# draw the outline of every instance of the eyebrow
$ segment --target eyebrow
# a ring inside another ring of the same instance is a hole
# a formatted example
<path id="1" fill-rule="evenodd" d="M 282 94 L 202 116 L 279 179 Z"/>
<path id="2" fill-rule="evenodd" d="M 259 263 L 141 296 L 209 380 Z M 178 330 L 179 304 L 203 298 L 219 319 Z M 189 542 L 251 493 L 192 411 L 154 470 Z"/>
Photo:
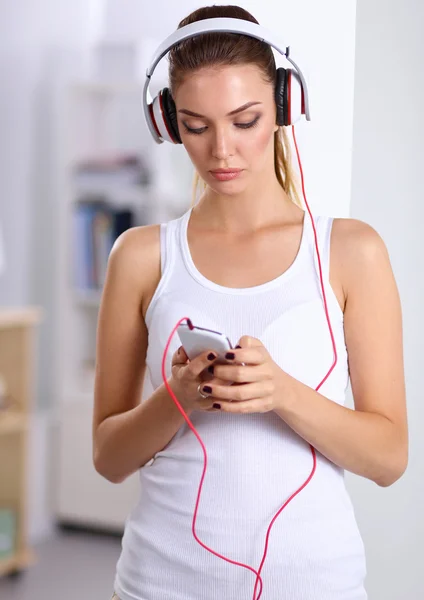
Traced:
<path id="1" fill-rule="evenodd" d="M 226 116 L 231 116 L 235 114 L 239 113 L 255 105 L 262 104 L 262 102 L 256 101 L 251 101 L 236 109 L 228 113 Z M 194 112 L 187 109 L 181 109 L 177 112 L 181 113 L 186 114 L 190 116 L 201 118 L 206 118 L 205 116 Z"/>

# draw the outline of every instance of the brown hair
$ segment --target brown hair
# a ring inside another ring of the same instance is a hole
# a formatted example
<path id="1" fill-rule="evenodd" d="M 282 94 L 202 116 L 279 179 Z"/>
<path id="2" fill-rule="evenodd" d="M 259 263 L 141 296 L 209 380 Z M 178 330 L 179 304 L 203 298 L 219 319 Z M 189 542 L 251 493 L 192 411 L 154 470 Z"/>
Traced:
<path id="1" fill-rule="evenodd" d="M 266 43 L 249 36 L 224 32 L 212 32 L 184 40 L 172 48 L 169 53 L 169 84 L 171 93 L 175 93 L 176 89 L 183 81 L 186 74 L 205 67 L 249 64 L 253 63 L 258 66 L 266 82 L 271 83 L 275 86 L 276 74 L 275 60 L 271 47 Z M 293 168 L 290 142 L 285 127 L 280 126 L 274 135 L 274 157 L 275 173 L 280 184 L 290 199 L 301 208 L 302 206 L 297 189 L 297 176 Z M 215 5 L 201 8 L 194 11 L 180 22 L 178 29 L 194 22 L 210 18 L 223 17 L 236 18 L 259 23 L 248 11 L 240 7 L 232 5 Z M 193 204 L 196 200 L 198 184 L 201 180 L 204 190 L 206 185 L 196 171 L 193 184 Z"/>

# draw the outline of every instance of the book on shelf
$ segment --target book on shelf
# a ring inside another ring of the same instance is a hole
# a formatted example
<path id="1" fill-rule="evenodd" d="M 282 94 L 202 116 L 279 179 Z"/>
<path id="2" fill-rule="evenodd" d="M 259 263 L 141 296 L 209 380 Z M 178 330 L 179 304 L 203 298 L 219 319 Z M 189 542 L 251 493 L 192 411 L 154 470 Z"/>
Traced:
<path id="1" fill-rule="evenodd" d="M 0 505 L 0 560 L 5 560 L 12 557 L 16 551 L 17 537 L 17 531 L 18 517 L 15 508 L 7 505 Z"/>
<path id="2" fill-rule="evenodd" d="M 109 255 L 115 240 L 126 230 L 134 226 L 134 214 L 131 208 L 116 209 L 101 196 L 88 196 L 78 200 L 74 206 L 73 223 L 72 254 L 74 273 L 74 285 L 78 292 L 100 291 L 104 283 Z"/>

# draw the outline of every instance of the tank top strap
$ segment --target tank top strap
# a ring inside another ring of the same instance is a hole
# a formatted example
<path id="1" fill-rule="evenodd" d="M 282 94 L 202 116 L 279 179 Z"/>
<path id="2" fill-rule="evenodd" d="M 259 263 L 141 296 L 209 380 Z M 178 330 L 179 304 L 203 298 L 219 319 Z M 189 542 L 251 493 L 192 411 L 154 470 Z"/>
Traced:
<path id="1" fill-rule="evenodd" d="M 325 287 L 330 287 L 329 279 L 330 277 L 330 254 L 331 234 L 334 218 L 326 215 L 313 215 L 318 244 L 323 279 Z M 320 276 L 319 265 L 315 242 L 315 237 L 312 224 L 309 225 L 310 237 L 310 250 L 313 255 L 313 263 L 318 283 L 320 280 Z M 311 221 L 309 214 L 308 216 L 309 221 Z"/>
<path id="2" fill-rule="evenodd" d="M 160 223 L 160 249 L 161 271 L 161 275 L 163 276 L 165 272 L 167 263 L 167 234 L 168 226 L 167 228 L 168 223 Z"/>
<path id="3" fill-rule="evenodd" d="M 322 269 L 324 278 L 329 282 L 330 270 L 330 253 L 331 235 L 334 218 L 329 216 L 320 215 L 317 221 L 317 234 L 320 252 Z"/>
<path id="4" fill-rule="evenodd" d="M 161 276 L 159 283 L 151 300 L 146 312 L 146 324 L 150 327 L 151 315 L 154 307 L 163 290 L 168 283 L 171 274 L 174 268 L 175 261 L 178 256 L 178 247 L 176 233 L 178 230 L 178 223 L 180 219 L 176 219 L 160 223 L 160 254 Z"/>
<path id="5" fill-rule="evenodd" d="M 179 238 L 180 234 L 181 223 L 185 215 L 184 216 L 160 224 L 160 242 L 161 264 L 161 273 L 162 277 L 168 273 L 171 267 L 176 261 L 180 252 Z"/>

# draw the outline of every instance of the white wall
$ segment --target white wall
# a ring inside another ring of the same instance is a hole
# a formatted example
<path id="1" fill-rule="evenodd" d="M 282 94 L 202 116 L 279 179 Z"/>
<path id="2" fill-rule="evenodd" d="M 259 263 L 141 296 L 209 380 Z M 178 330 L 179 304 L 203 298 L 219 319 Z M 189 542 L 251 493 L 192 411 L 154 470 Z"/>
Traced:
<path id="1" fill-rule="evenodd" d="M 403 308 L 405 365 L 410 434 L 410 454 L 409 467 L 403 478 L 392 487 L 385 489 L 378 488 L 363 479 L 347 475 L 368 555 L 368 588 L 370 599 L 399 600 L 421 600 L 424 596 L 422 569 L 424 526 L 422 511 L 424 505 L 423 462 L 424 451 L 422 385 L 422 352 L 424 289 L 424 251 L 422 225 L 424 216 L 422 182 L 424 119 L 423 115 L 424 95 L 423 42 L 424 4 L 419 0 L 359 0 L 357 14 L 354 132 L 351 216 L 368 222 L 379 231 L 387 245 L 398 284 Z"/>
<path id="2" fill-rule="evenodd" d="M 33 213 L 38 209 L 34 204 L 39 173 L 34 170 L 39 164 L 38 144 L 45 142 L 45 136 L 38 137 L 38 120 L 43 117 L 42 110 L 38 103 L 40 87 L 46 80 L 52 48 L 59 46 L 63 51 L 72 49 L 79 50 L 87 40 L 90 26 L 87 20 L 87 1 L 75 0 L 71 3 L 48 0 L 9 2 L 2 0 L 0 7 L 0 83 L 2 91 L 0 98 L 0 220 L 3 224 L 7 269 L 0 279 L 0 305 L 22 305 L 34 300 L 32 264 L 34 237 L 32 229 Z"/>

